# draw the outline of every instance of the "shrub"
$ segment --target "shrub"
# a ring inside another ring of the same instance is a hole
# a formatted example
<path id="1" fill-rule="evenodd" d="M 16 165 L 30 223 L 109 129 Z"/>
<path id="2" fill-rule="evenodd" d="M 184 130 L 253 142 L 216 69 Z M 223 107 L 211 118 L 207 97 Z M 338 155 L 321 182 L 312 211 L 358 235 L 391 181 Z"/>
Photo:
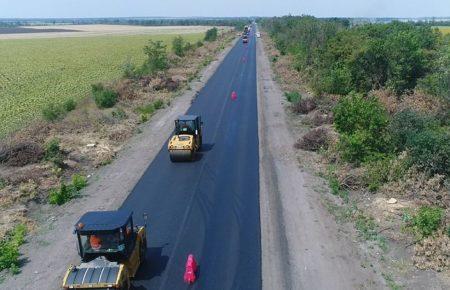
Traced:
<path id="1" fill-rule="evenodd" d="M 64 158 L 63 157 L 63 153 L 60 148 L 60 143 L 59 139 L 55 138 L 53 138 L 45 144 L 44 153 L 45 151 L 45 160 L 52 162 L 55 166 L 60 167 L 64 166 L 63 162 Z"/>
<path id="2" fill-rule="evenodd" d="M 142 75 L 148 74 L 153 75 L 158 72 L 166 70 L 169 67 L 167 55 L 167 48 L 165 44 L 161 41 L 154 41 L 150 40 L 148 45 L 144 47 L 144 52 L 147 56 L 147 59 L 139 71 L 139 74 Z"/>
<path id="3" fill-rule="evenodd" d="M 378 190 L 380 186 L 388 182 L 396 181 L 403 177 L 406 173 L 409 167 L 409 162 L 407 158 L 403 154 L 398 157 L 394 159 L 393 157 L 387 156 L 381 157 L 377 160 L 370 161 L 365 164 L 366 172 L 364 178 L 370 191 L 374 191 Z"/>
<path id="4" fill-rule="evenodd" d="M 102 108 L 109 108 L 113 107 L 116 103 L 118 99 L 118 93 L 112 90 L 113 89 L 105 88 L 101 83 L 92 85 L 92 94 L 97 107 Z"/>
<path id="5" fill-rule="evenodd" d="M 195 47 L 194 45 L 189 42 L 185 42 L 184 49 L 185 52 L 187 52 L 194 49 Z"/>
<path id="6" fill-rule="evenodd" d="M 74 174 L 72 177 L 72 185 L 75 189 L 75 190 L 79 191 L 85 187 L 87 186 L 88 182 L 87 183 L 87 179 L 85 176 L 77 174 Z"/>
<path id="7" fill-rule="evenodd" d="M 177 56 L 181 57 L 185 56 L 185 43 L 184 39 L 180 36 L 178 36 L 174 38 L 172 42 L 172 50 Z"/>
<path id="8" fill-rule="evenodd" d="M 118 119 L 121 120 L 127 119 L 128 117 L 125 111 L 121 108 L 117 108 L 117 109 L 112 111 L 111 113 L 113 117 Z"/>
<path id="9" fill-rule="evenodd" d="M 288 101 L 288 102 L 295 103 L 299 102 L 300 101 L 302 96 L 301 97 L 300 93 L 296 92 L 285 92 L 285 96 Z"/>
<path id="10" fill-rule="evenodd" d="M 316 128 L 311 130 L 302 137 L 295 145 L 295 147 L 301 149 L 311 151 L 316 151 L 322 149 L 327 149 L 329 144 L 330 139 L 328 133 L 328 131 L 324 128 Z"/>
<path id="11" fill-rule="evenodd" d="M 423 237 L 427 237 L 431 235 L 435 231 L 438 229 L 444 216 L 444 210 L 438 207 L 434 207 L 422 206 L 419 210 L 417 214 L 412 218 L 412 225 L 415 230 Z"/>
<path id="12" fill-rule="evenodd" d="M 378 190 L 380 186 L 388 181 L 389 173 L 389 169 L 391 162 L 391 158 L 382 158 L 382 159 L 369 162 L 366 166 L 367 172 L 366 170 L 365 179 L 367 184 L 370 191 L 374 191 Z"/>
<path id="13" fill-rule="evenodd" d="M 356 218 L 355 225 L 358 232 L 361 237 L 366 240 L 374 240 L 376 239 L 378 235 L 377 230 L 377 226 L 373 218 L 362 214 L 360 214 L 356 216 Z"/>
<path id="14" fill-rule="evenodd" d="M 62 183 L 60 187 L 58 189 L 54 189 L 50 191 L 49 196 L 49 203 L 52 204 L 57 205 L 61 205 L 72 199 L 76 196 L 77 192 L 74 187 L 70 186 L 71 185 L 68 186 L 64 183 Z"/>
<path id="15" fill-rule="evenodd" d="M 408 143 L 419 133 L 425 130 L 425 129 L 433 126 L 435 122 L 431 118 L 413 111 L 413 110 L 406 109 L 396 113 L 393 117 L 389 125 L 388 129 L 391 139 L 393 145 L 397 151 L 401 151 L 405 150 Z"/>
<path id="16" fill-rule="evenodd" d="M 62 117 L 64 113 L 63 109 L 59 106 L 52 103 L 50 103 L 45 107 L 43 108 L 42 113 L 43 118 L 47 121 L 53 122 L 61 118 L 63 118 Z"/>
<path id="17" fill-rule="evenodd" d="M 141 113 L 140 116 L 140 123 L 144 123 L 148 121 L 149 119 L 149 115 L 144 113 Z"/>
<path id="18" fill-rule="evenodd" d="M 19 255 L 20 257 L 19 248 L 25 241 L 26 227 L 23 225 L 18 225 L 11 231 L 7 233 L 5 237 L 0 242 L 0 271 L 7 269 L 11 270 L 13 274 L 19 273 Z"/>
<path id="19" fill-rule="evenodd" d="M 136 75 L 136 66 L 132 63 L 131 59 L 127 59 L 123 64 L 122 67 L 122 73 L 125 78 L 134 78 Z"/>
<path id="20" fill-rule="evenodd" d="M 205 37 L 204 40 L 209 42 L 214 41 L 217 39 L 218 33 L 218 29 L 215 27 L 210 29 L 205 33 Z"/>
<path id="21" fill-rule="evenodd" d="M 75 100 L 71 98 L 67 100 L 63 103 L 63 107 L 66 112 L 68 112 L 72 111 L 76 108 L 77 104 Z"/>
<path id="22" fill-rule="evenodd" d="M 415 165 L 431 174 L 442 174 L 448 176 L 450 175 L 450 132 L 442 130 L 427 130 L 412 137 L 411 140 L 407 146 L 409 147 L 411 159 Z"/>
<path id="23" fill-rule="evenodd" d="M 371 98 L 365 99 L 362 95 L 356 94 L 351 94 L 340 99 L 333 111 L 334 115 L 334 122 L 336 129 L 340 134 L 340 142 L 339 147 L 343 154 L 342 155 L 344 159 L 356 163 L 367 160 L 377 158 L 377 156 L 388 151 L 388 144 L 386 130 L 388 123 L 388 114 L 376 98 Z"/>
<path id="24" fill-rule="evenodd" d="M 321 80 L 319 86 L 315 85 L 315 89 L 320 92 L 320 91 L 324 91 L 333 94 L 337 94 L 344 95 L 350 93 L 352 89 L 352 76 L 348 68 L 339 66 L 327 72 L 325 76 L 321 77 Z"/>
<path id="25" fill-rule="evenodd" d="M 202 47 L 204 45 L 202 41 L 198 40 L 200 41 L 197 41 L 196 46 L 198 47 Z"/>
<path id="26" fill-rule="evenodd" d="M 137 111 L 138 112 L 142 114 L 149 115 L 153 114 L 155 112 L 155 108 L 153 104 L 153 103 L 143 106 L 141 106 L 136 109 Z"/>
<path id="27" fill-rule="evenodd" d="M 157 110 L 161 109 L 164 105 L 164 102 L 162 100 L 158 99 L 159 100 L 156 100 L 153 104 L 154 109 Z"/>
<path id="28" fill-rule="evenodd" d="M 294 104 L 293 109 L 294 112 L 300 114 L 306 114 L 314 110 L 317 106 L 316 102 L 311 98 L 306 98 L 301 100 Z"/>

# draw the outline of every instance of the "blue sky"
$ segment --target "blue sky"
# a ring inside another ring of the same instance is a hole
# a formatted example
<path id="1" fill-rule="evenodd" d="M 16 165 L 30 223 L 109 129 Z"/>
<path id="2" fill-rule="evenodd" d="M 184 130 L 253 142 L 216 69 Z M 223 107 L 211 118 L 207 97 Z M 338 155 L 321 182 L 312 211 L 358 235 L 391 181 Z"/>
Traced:
<path id="1" fill-rule="evenodd" d="M 450 16 L 450 0 L 0 0 L 0 18 L 64 17 L 108 17 L 131 16 L 170 16 L 174 17 L 197 16 L 273 16 L 291 14 L 307 14 L 322 17 L 334 16 L 341 17 L 411 17 L 434 16 Z"/>

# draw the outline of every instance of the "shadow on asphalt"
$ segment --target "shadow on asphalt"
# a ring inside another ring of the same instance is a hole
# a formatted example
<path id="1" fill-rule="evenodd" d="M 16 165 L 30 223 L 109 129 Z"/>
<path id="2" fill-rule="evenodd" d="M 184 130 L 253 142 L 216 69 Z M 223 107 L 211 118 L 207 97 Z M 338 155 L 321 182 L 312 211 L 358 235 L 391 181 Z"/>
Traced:
<path id="1" fill-rule="evenodd" d="M 146 281 L 150 280 L 155 277 L 160 276 L 164 271 L 166 267 L 169 257 L 165 255 L 162 255 L 162 251 L 165 245 L 161 247 L 153 247 L 147 248 L 147 252 L 145 262 L 140 266 L 135 278 L 132 280 L 141 281 L 146 280 Z M 142 286 L 135 286 L 130 289 L 137 290 L 144 290 L 148 288 Z"/>
<path id="2" fill-rule="evenodd" d="M 213 150 L 211 149 L 215 146 L 214 145 L 213 143 L 209 144 L 208 143 L 204 143 L 204 145 L 203 143 L 199 151 L 200 152 L 207 152 L 211 150 Z"/>

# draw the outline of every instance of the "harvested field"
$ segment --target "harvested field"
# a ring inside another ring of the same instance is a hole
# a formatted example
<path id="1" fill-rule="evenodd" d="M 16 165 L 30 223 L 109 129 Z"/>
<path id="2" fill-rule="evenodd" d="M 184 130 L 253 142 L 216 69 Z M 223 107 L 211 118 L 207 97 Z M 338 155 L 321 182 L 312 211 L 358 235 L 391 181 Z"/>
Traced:
<path id="1" fill-rule="evenodd" d="M 67 29 L 53 28 L 44 28 L 46 29 L 38 28 L 18 27 L 0 27 L 0 39 L 2 35 L 9 34 L 16 34 L 37 33 L 46 33 L 65 32 L 77 32 L 78 30 Z"/>
<path id="2" fill-rule="evenodd" d="M 450 34 L 450 26 L 441 26 L 437 27 L 444 35 L 449 34 Z"/>
<path id="3" fill-rule="evenodd" d="M 122 25 L 100 25 L 70 25 L 36 26 L 32 26 L 12 28 L 8 28 L 4 31 L 11 31 L 14 33 L 2 33 L 0 29 L 0 39 L 18 39 L 41 38 L 79 37 L 114 35 L 140 35 L 144 34 L 149 35 L 185 34 L 198 33 L 203 33 L 211 27 L 205 26 L 144 26 Z M 18 32 L 13 32 L 15 28 Z"/>

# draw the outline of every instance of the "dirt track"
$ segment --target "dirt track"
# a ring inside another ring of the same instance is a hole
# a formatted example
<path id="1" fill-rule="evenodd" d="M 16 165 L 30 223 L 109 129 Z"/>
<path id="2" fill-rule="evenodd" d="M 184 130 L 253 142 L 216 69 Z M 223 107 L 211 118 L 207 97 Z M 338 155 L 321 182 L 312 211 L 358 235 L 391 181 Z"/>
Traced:
<path id="1" fill-rule="evenodd" d="M 294 141 L 289 128 L 285 111 L 283 94 L 274 81 L 269 62 L 260 39 L 258 41 L 257 52 L 258 62 L 257 66 L 258 76 L 260 163 L 260 194 L 262 239 L 263 289 L 378 289 L 383 288 L 381 280 L 371 270 L 362 268 L 363 259 L 359 252 L 358 245 L 350 237 L 340 232 L 336 222 L 320 202 L 320 195 L 313 189 L 321 182 L 318 178 L 300 169 L 293 148 Z"/>

